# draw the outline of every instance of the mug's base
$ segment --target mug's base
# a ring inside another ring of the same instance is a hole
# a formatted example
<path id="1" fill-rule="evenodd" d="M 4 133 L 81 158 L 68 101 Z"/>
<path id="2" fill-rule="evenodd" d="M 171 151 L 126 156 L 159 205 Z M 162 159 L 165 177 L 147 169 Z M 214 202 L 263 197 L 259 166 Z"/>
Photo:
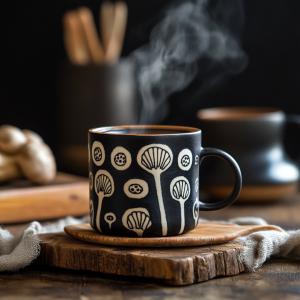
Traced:
<path id="1" fill-rule="evenodd" d="M 239 197 L 236 203 L 252 203 L 271 202 L 278 201 L 285 198 L 298 192 L 298 182 L 293 182 L 293 183 L 278 185 L 249 185 L 243 186 Z M 212 186 L 207 186 L 203 188 L 204 192 L 208 194 L 210 197 L 217 198 L 223 198 L 228 197 L 233 187 L 227 186 L 218 186 L 210 187 Z"/>

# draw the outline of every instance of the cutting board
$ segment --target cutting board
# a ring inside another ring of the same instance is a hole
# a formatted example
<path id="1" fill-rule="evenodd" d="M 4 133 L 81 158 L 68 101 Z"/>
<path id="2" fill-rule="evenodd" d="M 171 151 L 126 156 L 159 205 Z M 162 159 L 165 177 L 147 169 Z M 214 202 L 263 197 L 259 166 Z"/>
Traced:
<path id="1" fill-rule="evenodd" d="M 24 180 L 15 181 L 15 182 L 9 185 L 0 185 L 0 224 L 24 222 L 35 220 L 44 220 L 63 217 L 66 216 L 78 216 L 87 214 L 89 209 L 88 198 L 88 184 L 87 179 L 62 173 L 59 173 L 56 179 L 51 184 L 44 186 L 35 186 Z"/>
<path id="2" fill-rule="evenodd" d="M 249 230 L 249 226 L 240 226 L 240 231 L 236 231 L 237 225 L 231 225 L 226 227 L 229 234 L 224 233 L 220 235 L 221 230 L 216 228 L 216 224 L 206 224 L 206 232 L 205 243 L 198 247 L 172 248 L 145 248 L 113 246 L 94 244 L 81 241 L 73 238 L 65 233 L 47 234 L 40 235 L 41 243 L 41 253 L 36 263 L 40 265 L 74 270 L 89 271 L 118 275 L 140 277 L 163 282 L 172 285 L 188 285 L 212 279 L 221 276 L 230 276 L 238 274 L 246 270 L 239 255 L 243 247 L 239 242 L 231 240 L 236 236 L 239 236 Z M 185 235 L 181 235 L 176 239 L 184 239 Z M 211 245 L 212 241 L 215 243 L 224 243 L 217 245 Z"/>

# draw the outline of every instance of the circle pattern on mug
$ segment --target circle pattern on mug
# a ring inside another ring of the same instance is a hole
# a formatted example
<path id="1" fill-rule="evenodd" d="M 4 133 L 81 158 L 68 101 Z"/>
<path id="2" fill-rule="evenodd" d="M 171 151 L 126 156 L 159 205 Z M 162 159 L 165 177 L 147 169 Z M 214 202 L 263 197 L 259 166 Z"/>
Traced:
<path id="1" fill-rule="evenodd" d="M 195 165 L 198 165 L 199 163 L 199 155 L 197 155 L 199 154 L 195 155 Z"/>
<path id="2" fill-rule="evenodd" d="M 136 199 L 140 199 L 144 198 L 148 195 L 149 191 L 149 187 L 147 182 L 145 180 L 139 179 L 129 179 L 124 185 L 123 189 L 125 194 L 130 198 Z"/>
<path id="3" fill-rule="evenodd" d="M 95 165 L 100 166 L 104 163 L 105 157 L 105 151 L 102 143 L 95 140 L 92 146 L 92 153 L 91 153 L 93 161 Z"/>
<path id="4" fill-rule="evenodd" d="M 178 156 L 178 165 L 181 170 L 187 171 L 191 168 L 193 159 L 192 153 L 189 149 L 185 148 L 186 149 L 181 150 Z"/>
<path id="5" fill-rule="evenodd" d="M 130 167 L 132 160 L 130 152 L 128 150 L 121 146 L 118 146 L 114 148 L 111 154 L 111 163 L 115 169 L 122 171 L 125 170 Z"/>

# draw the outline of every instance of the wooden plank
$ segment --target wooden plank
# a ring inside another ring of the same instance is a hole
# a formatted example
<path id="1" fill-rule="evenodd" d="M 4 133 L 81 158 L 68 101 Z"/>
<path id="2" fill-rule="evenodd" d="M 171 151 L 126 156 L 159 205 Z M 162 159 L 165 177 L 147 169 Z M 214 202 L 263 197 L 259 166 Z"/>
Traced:
<path id="1" fill-rule="evenodd" d="M 0 223 L 3 224 L 21 222 L 35 220 L 43 220 L 63 217 L 69 215 L 76 216 L 83 215 L 88 213 L 88 182 L 84 179 L 77 177 L 64 174 L 59 174 L 56 180 L 51 185 L 43 186 L 32 186 L 26 182 L 20 181 L 19 183 L 5 187 L 1 185 L 0 196 Z"/>

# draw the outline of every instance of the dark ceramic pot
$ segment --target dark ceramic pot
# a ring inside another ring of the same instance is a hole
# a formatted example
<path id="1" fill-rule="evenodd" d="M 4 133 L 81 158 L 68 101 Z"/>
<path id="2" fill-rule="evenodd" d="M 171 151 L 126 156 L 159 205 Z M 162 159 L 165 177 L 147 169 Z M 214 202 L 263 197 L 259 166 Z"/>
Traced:
<path id="1" fill-rule="evenodd" d="M 289 159 L 284 150 L 283 143 L 283 133 L 285 122 L 285 116 L 283 112 L 269 108 L 244 108 L 213 108 L 200 110 L 197 115 L 199 123 L 198 126 L 206 132 L 203 142 L 204 145 L 210 145 L 224 149 L 234 156 L 239 164 L 243 173 L 243 187 L 239 199 L 246 201 L 267 201 L 280 199 L 297 191 L 299 175 L 296 165 Z M 234 178 L 227 176 L 224 182 L 224 175 L 228 173 L 228 165 L 211 161 L 203 166 L 206 173 L 203 184 L 205 189 L 211 197 L 224 197 L 228 192 Z"/>
<path id="2" fill-rule="evenodd" d="M 97 128 L 89 131 L 90 206 L 92 227 L 99 232 L 110 235 L 127 236 L 166 236 L 182 234 L 196 227 L 200 210 L 216 210 L 229 205 L 236 199 L 241 188 L 241 176 L 239 167 L 233 158 L 222 150 L 210 148 L 201 148 L 201 133 L 200 129 L 187 127 L 150 125 L 148 126 L 124 126 Z M 204 203 L 199 200 L 199 183 L 202 179 L 203 173 L 199 177 L 199 165 L 207 156 L 215 156 L 226 160 L 232 168 L 235 179 L 233 191 L 228 198 L 212 203 Z"/>
<path id="3" fill-rule="evenodd" d="M 60 76 L 59 89 L 60 102 L 59 107 L 59 123 L 61 147 L 61 159 L 64 164 L 77 169 L 82 173 L 86 174 L 87 167 L 86 136 L 87 129 L 99 126 L 104 126 L 130 124 L 136 124 L 138 117 L 138 107 L 136 97 L 136 87 L 134 66 L 131 60 L 122 60 L 116 64 L 82 65 L 65 65 Z"/>
<path id="4" fill-rule="evenodd" d="M 299 141 L 300 135 L 300 115 L 288 115 L 286 119 L 284 134 L 284 145 L 287 152 L 290 158 L 294 161 L 295 161 L 298 167 L 300 166 L 300 145 Z"/>

